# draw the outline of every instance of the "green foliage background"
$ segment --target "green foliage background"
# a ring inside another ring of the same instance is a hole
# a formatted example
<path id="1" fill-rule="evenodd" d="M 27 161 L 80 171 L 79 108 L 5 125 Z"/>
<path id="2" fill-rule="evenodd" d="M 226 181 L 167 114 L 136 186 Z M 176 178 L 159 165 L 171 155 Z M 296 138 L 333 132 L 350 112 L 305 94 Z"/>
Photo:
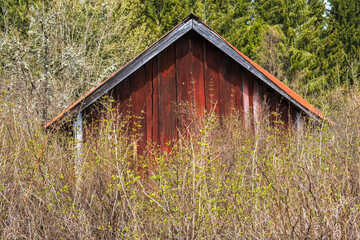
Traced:
<path id="1" fill-rule="evenodd" d="M 351 0 L 225 0 L 221 1 L 209 0 L 148 0 L 112 0 L 106 1 L 56 0 L 52 1 L 34 0 L 5 0 L 0 3 L 0 86 L 2 90 L 9 91 L 11 97 L 23 100 L 19 107 L 29 109 L 38 114 L 40 120 L 45 122 L 78 97 L 104 79 L 134 56 L 177 24 L 191 12 L 197 15 L 236 47 L 313 103 L 321 106 L 324 102 L 328 102 L 335 89 L 347 90 L 358 86 L 360 49 L 360 2 Z"/>

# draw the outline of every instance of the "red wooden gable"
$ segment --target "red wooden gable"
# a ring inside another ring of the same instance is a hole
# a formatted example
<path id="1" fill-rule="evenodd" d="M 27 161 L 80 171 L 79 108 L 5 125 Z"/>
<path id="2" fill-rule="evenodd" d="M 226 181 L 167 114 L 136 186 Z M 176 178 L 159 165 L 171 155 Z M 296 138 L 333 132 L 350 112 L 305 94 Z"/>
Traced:
<path id="1" fill-rule="evenodd" d="M 306 115 L 319 119 L 323 118 L 322 113 L 227 42 L 213 30 L 195 16 L 190 15 L 172 30 L 91 91 L 74 103 L 46 125 L 47 128 L 61 122 L 65 117 L 74 115 L 82 111 L 91 117 L 93 103 L 105 94 L 110 94 L 119 104 L 119 111 L 124 111 L 134 116 L 143 116 L 140 120 L 133 119 L 132 126 L 137 120 L 144 139 L 158 143 L 164 147 L 168 141 L 177 138 L 177 131 L 180 127 L 176 110 L 176 105 L 183 101 L 191 102 L 209 111 L 214 109 L 217 114 L 222 115 L 238 110 L 245 112 L 252 111 L 255 117 L 265 95 L 268 97 L 271 110 L 279 110 L 284 121 L 288 123 L 293 122 L 301 115 Z"/>

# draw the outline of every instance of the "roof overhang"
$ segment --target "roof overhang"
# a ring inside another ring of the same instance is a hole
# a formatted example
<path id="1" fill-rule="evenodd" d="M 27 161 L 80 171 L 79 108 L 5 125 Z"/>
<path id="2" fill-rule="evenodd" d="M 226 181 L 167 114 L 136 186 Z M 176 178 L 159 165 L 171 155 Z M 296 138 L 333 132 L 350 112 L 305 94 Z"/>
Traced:
<path id="1" fill-rule="evenodd" d="M 69 116 L 72 116 L 82 111 L 97 100 L 107 92 L 113 88 L 166 48 L 190 31 L 193 30 L 226 54 L 243 67 L 253 74 L 271 88 L 297 107 L 308 116 L 317 119 L 326 119 L 321 112 L 268 72 L 262 68 L 241 52 L 229 43 L 211 28 L 196 16 L 191 13 L 189 16 L 158 40 L 101 83 L 67 108 L 60 114 L 45 125 L 45 128 L 60 122 Z"/>

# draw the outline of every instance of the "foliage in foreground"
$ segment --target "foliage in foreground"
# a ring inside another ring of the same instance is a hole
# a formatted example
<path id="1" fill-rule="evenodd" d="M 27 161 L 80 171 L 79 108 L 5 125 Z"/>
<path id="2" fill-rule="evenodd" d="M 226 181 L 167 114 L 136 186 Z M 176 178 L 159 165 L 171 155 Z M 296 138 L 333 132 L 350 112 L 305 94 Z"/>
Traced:
<path id="1" fill-rule="evenodd" d="M 232 115 L 222 123 L 213 114 L 197 118 L 190 113 L 189 131 L 183 133 L 171 152 L 164 154 L 155 153 L 140 155 L 134 154 L 132 142 L 114 123 L 119 120 L 116 116 L 102 123 L 100 135 L 85 144 L 82 157 L 84 161 L 77 178 L 74 169 L 74 154 L 73 143 L 67 141 L 68 137 L 53 132 L 44 148 L 44 154 L 37 169 L 36 164 L 46 136 L 41 130 L 27 129 L 22 120 L 10 110 L 0 112 L 0 230 L 0 236 L 7 239 L 20 237 L 57 239 L 62 238 L 94 239 L 99 238 L 135 238 L 144 239 L 163 238 L 194 239 L 205 238 L 228 239 L 291 238 L 360 238 L 359 217 L 360 136 L 359 95 L 353 94 L 343 101 L 339 117 L 332 113 L 336 126 L 308 124 L 303 132 L 281 131 L 281 122 L 272 126 L 265 120 L 255 125 L 257 134 L 253 136 L 251 127 L 244 128 L 241 115 Z"/>

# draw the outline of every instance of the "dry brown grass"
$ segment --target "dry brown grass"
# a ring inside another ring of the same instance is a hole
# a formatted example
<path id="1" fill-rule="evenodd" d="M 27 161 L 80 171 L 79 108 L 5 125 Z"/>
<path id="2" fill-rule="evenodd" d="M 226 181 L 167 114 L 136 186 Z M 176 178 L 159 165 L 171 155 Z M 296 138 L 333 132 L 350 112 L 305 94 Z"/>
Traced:
<path id="1" fill-rule="evenodd" d="M 355 239 L 360 237 L 359 223 L 360 163 L 360 137 L 359 94 L 350 94 L 340 105 L 339 111 L 331 113 L 336 126 L 308 124 L 303 132 L 285 131 L 270 126 L 265 120 L 255 126 L 257 133 L 255 137 L 250 130 L 244 130 L 241 115 L 229 116 L 222 125 L 216 116 L 209 114 L 202 118 L 190 118 L 188 132 L 183 133 L 171 152 L 161 155 L 155 152 L 152 157 L 134 155 L 132 146 L 126 134 L 119 134 L 119 130 L 111 119 L 104 122 L 99 135 L 85 144 L 83 154 L 84 163 L 77 178 L 74 172 L 74 151 L 71 137 L 53 133 L 46 145 L 38 170 L 34 170 L 46 135 L 38 123 L 24 123 L 20 115 L 4 108 L 0 113 L 0 235 L 4 239 L 18 238 L 79 239 L 133 238 L 146 239 L 162 238 L 193 239 L 209 238 L 220 239 L 279 239 L 296 238 Z M 133 169 L 148 169 L 148 175 Z"/>

